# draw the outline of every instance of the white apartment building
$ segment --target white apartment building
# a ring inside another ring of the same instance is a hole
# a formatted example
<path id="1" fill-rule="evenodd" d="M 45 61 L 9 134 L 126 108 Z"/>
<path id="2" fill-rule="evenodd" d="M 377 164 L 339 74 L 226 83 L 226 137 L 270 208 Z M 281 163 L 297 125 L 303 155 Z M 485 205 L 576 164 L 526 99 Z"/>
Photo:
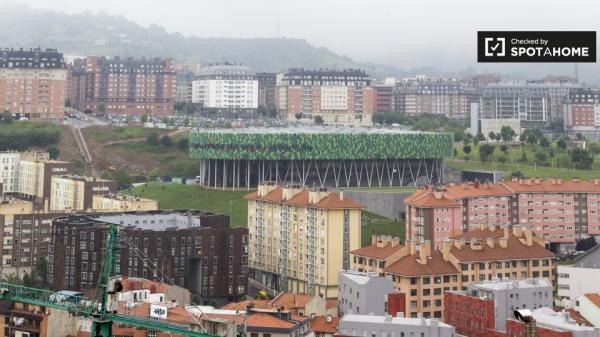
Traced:
<path id="1" fill-rule="evenodd" d="M 360 336 L 364 337 L 375 336 L 379 337 L 383 336 L 406 337 L 455 337 L 455 328 L 436 319 L 414 318 L 406 318 L 401 316 L 393 317 L 389 315 L 385 316 L 367 315 L 348 314 L 343 316 L 340 321 L 338 331 L 340 335 L 347 336 Z"/>
<path id="2" fill-rule="evenodd" d="M 592 293 L 600 293 L 600 283 L 597 281 L 600 280 L 600 244 L 578 257 L 574 265 L 559 265 L 557 268 L 558 297 L 560 301 L 559 305 L 563 307 L 570 308 L 574 306 L 574 301 L 579 297 L 585 294 Z"/>
<path id="3" fill-rule="evenodd" d="M 201 104 L 204 108 L 227 109 L 258 109 L 258 80 L 255 73 L 248 67 L 240 65 L 219 65 L 202 67 L 196 79 L 192 82 L 192 103 Z"/>
<path id="4" fill-rule="evenodd" d="M 18 192 L 19 182 L 19 175 L 18 177 L 20 154 L 17 152 L 0 152 L 0 182 L 2 185 L 2 191 L 5 193 L 14 193 Z"/>

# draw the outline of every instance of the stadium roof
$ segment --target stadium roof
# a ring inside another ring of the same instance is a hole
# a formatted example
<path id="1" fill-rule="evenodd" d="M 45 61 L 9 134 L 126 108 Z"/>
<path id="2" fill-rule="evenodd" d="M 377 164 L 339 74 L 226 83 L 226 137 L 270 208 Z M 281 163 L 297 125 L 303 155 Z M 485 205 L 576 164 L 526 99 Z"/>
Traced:
<path id="1" fill-rule="evenodd" d="M 439 134 L 436 132 L 431 132 L 413 131 L 397 128 L 377 128 L 355 127 L 329 126 L 301 126 L 299 127 L 259 127 L 237 128 L 225 128 L 203 129 L 195 129 L 194 132 L 205 133 L 220 133 L 243 134 L 332 134 L 345 133 L 368 134 Z"/>

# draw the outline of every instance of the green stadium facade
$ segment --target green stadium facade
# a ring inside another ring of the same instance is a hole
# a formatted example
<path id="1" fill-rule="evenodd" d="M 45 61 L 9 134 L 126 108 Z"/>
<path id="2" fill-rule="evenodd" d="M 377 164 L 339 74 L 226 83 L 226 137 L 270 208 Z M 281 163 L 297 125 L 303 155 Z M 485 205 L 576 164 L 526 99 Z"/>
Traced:
<path id="1" fill-rule="evenodd" d="M 252 188 L 263 182 L 275 182 L 281 184 L 296 184 L 323 187 L 373 187 L 414 185 L 439 182 L 442 177 L 442 159 L 452 155 L 453 134 L 400 131 L 392 129 L 332 128 L 249 128 L 245 129 L 202 129 L 190 133 L 190 156 L 199 160 L 199 181 L 201 185 L 216 188 Z"/>

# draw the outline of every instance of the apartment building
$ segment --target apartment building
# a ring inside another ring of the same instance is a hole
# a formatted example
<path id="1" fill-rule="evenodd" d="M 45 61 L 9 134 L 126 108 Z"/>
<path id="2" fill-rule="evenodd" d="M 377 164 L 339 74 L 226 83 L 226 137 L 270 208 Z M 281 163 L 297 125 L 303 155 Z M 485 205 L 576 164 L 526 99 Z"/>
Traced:
<path id="1" fill-rule="evenodd" d="M 325 124 L 354 125 L 371 125 L 374 108 L 374 93 L 371 80 L 365 72 L 357 69 L 333 70 L 319 70 L 291 69 L 279 76 L 277 83 L 276 99 L 277 103 L 277 109 L 281 117 L 289 121 L 305 120 L 310 121 L 320 116 Z"/>
<path id="2" fill-rule="evenodd" d="M 460 237 L 444 241 L 439 250 L 432 250 L 432 246 L 428 240 L 419 244 L 411 239 L 402 247 L 400 256 L 397 260 L 384 262 L 384 274 L 392 277 L 395 290 L 405 294 L 405 308 L 404 312 L 407 317 L 416 317 L 420 312 L 424 317 L 442 318 L 444 310 L 443 295 L 445 291 L 466 290 L 469 285 L 495 279 L 522 279 L 543 277 L 551 280 L 553 276 L 554 255 L 544 248 L 543 241 L 533 235 L 532 231 L 514 225 L 512 229 L 506 228 L 502 229 L 494 227 L 464 234 Z M 365 270 L 365 259 L 353 254 L 351 269 Z"/>
<path id="3" fill-rule="evenodd" d="M 54 122 L 61 123 L 64 116 L 64 109 L 67 72 L 63 54 L 54 49 L 48 49 L 44 50 L 37 48 L 35 49 L 6 49 L 0 50 L 0 111 L 8 111 L 18 119 L 25 118 L 33 121 Z"/>
<path id="4" fill-rule="evenodd" d="M 376 273 L 379 275 L 384 275 L 384 270 L 386 265 L 393 261 L 395 261 L 404 253 L 401 251 L 404 245 L 400 245 L 400 238 L 388 236 L 378 236 L 372 235 L 371 245 L 352 251 L 352 254 L 357 264 L 361 265 L 360 272 Z"/>
<path id="5" fill-rule="evenodd" d="M 339 336 L 371 336 L 378 333 L 383 336 L 399 336 L 397 337 L 422 336 L 455 337 L 455 328 L 436 319 L 407 318 L 402 316 L 393 317 L 389 315 L 385 316 L 349 314 L 342 317 L 339 323 Z"/>
<path id="6" fill-rule="evenodd" d="M 593 132 L 600 130 L 600 90 L 588 88 L 579 88 L 571 90 L 567 98 L 564 103 L 564 125 L 565 129 L 574 131 L 595 133 Z"/>
<path id="7" fill-rule="evenodd" d="M 263 110 L 268 114 L 276 111 L 276 101 L 275 96 L 277 85 L 277 73 L 272 73 L 263 72 L 257 73 L 258 91 L 258 107 Z"/>
<path id="8" fill-rule="evenodd" d="M 90 56 L 84 59 L 75 59 L 71 75 L 71 86 L 70 99 L 72 106 L 80 111 L 102 113 L 110 113 L 124 115 L 142 115 L 163 116 L 173 114 L 176 92 L 176 74 L 173 60 L 157 58 L 151 59 L 141 59 L 113 57 L 113 58 Z"/>
<path id="9" fill-rule="evenodd" d="M 192 87 L 192 102 L 201 106 L 203 111 L 209 111 L 229 117 L 235 116 L 240 117 L 252 117 L 257 112 L 259 92 L 257 75 L 252 69 L 244 65 L 230 64 L 224 64 L 210 65 L 201 68 L 193 82 Z"/>
<path id="10" fill-rule="evenodd" d="M 491 331 L 506 331 L 506 321 L 513 317 L 514 310 L 525 309 L 534 310 L 543 307 L 553 307 L 553 287 L 551 282 L 543 278 L 535 278 L 533 279 L 511 280 L 494 280 L 469 286 L 467 291 L 448 291 L 444 293 L 445 311 L 444 315 L 446 323 L 456 327 L 458 333 L 465 336 L 476 337 L 488 337 Z"/>
<path id="11" fill-rule="evenodd" d="M 50 159 L 48 153 L 44 152 L 31 151 L 27 152 L 9 152 L 0 152 L 0 177 L 4 193 L 14 194 L 31 200 L 45 209 L 49 207 L 51 192 L 51 178 L 55 175 L 62 175 L 71 173 L 74 168 L 73 164 L 69 162 L 59 161 Z"/>
<path id="12" fill-rule="evenodd" d="M 353 270 L 340 271 L 339 277 L 338 296 L 338 311 L 341 316 L 351 313 L 358 314 L 362 314 L 387 315 L 388 294 L 396 293 L 390 276 L 382 276 L 377 273 L 365 272 L 361 272 Z"/>
<path id="13" fill-rule="evenodd" d="M 516 179 L 495 183 L 473 183 L 451 184 L 440 187 L 427 187 L 420 189 L 404 201 L 407 206 L 407 238 L 420 241 L 429 240 L 437 249 L 446 238 L 488 225 L 504 226 L 520 225 L 533 230 L 541 238 L 550 244 L 553 251 L 560 251 L 568 249 L 574 249 L 576 240 L 590 236 L 600 235 L 600 180 L 596 179 L 588 181 L 578 179 L 566 180 L 553 178 L 545 180 L 535 178 L 531 179 Z"/>
<path id="14" fill-rule="evenodd" d="M 600 293 L 600 284 L 596 281 L 600 279 L 600 245 L 597 245 L 576 258 L 575 263 L 571 265 L 558 265 L 557 270 L 558 297 L 560 300 L 560 306 L 567 308 L 572 308 L 577 298 L 582 295 L 589 293 Z"/>
<path id="15" fill-rule="evenodd" d="M 154 211 L 160 209 L 158 200 L 149 199 L 138 196 L 114 194 L 98 194 L 94 193 L 92 196 L 92 210 L 97 211 L 119 212 L 136 211 Z"/>
<path id="16" fill-rule="evenodd" d="M 229 217 L 225 215 L 193 210 L 164 211 L 101 213 L 81 215 L 65 215 L 55 218 L 52 223 L 52 238 L 48 254 L 48 280 L 51 288 L 62 289 L 85 290 L 95 286 L 103 257 L 100 251 L 105 245 L 109 224 L 121 225 L 120 236 L 122 244 L 116 258 L 115 272 L 121 275 L 132 277 L 141 277 L 153 280 L 168 280 L 173 284 L 187 288 L 192 292 L 200 295 L 204 302 L 220 298 L 235 300 L 246 294 L 248 262 L 248 230 L 244 228 L 229 228 Z M 134 246 L 143 254 L 135 253 Z"/>
<path id="17" fill-rule="evenodd" d="M 544 122 L 562 118 L 563 114 L 563 104 L 569 95 L 570 91 L 581 87 L 580 84 L 565 82 L 523 81 L 521 82 L 504 82 L 488 84 L 485 88 L 481 100 L 480 115 L 482 119 L 518 119 L 523 122 L 536 123 Z"/>
<path id="18" fill-rule="evenodd" d="M 479 97 L 474 88 L 468 87 L 453 79 L 432 78 L 421 76 L 415 78 L 405 79 L 396 83 L 395 94 L 395 108 L 398 112 L 411 116 L 417 116 L 426 114 L 443 115 L 449 117 L 463 120 L 468 119 L 470 110 L 470 104 L 479 101 Z"/>
<path id="19" fill-rule="evenodd" d="M 396 112 L 395 101 L 395 81 L 393 78 L 383 83 L 373 83 L 374 100 L 373 98 L 374 104 L 373 111 L 387 113 Z"/>
<path id="20" fill-rule="evenodd" d="M 360 247 L 361 219 L 362 205 L 344 196 L 343 192 L 334 192 L 323 189 L 309 189 L 299 185 L 279 186 L 272 184 L 261 184 L 256 192 L 252 192 L 245 197 L 248 201 L 248 226 L 250 238 L 249 253 L 249 264 L 251 276 L 271 288 L 282 291 L 302 292 L 329 298 L 337 297 L 338 271 L 350 268 L 350 252 Z"/>
<path id="21" fill-rule="evenodd" d="M 93 199 L 94 195 L 114 194 L 117 192 L 117 182 L 88 176 L 60 175 L 56 175 L 51 177 L 51 188 L 50 211 L 84 211 L 93 208 Z"/>

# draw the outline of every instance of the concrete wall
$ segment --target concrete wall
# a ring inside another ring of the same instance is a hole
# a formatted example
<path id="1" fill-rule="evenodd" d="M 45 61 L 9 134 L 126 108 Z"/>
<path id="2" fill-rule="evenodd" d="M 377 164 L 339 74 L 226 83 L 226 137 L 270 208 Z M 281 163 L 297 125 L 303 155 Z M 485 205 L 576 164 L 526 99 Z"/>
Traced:
<path id="1" fill-rule="evenodd" d="M 406 318 L 386 316 L 356 315 L 345 315 L 340 321 L 338 331 L 341 335 L 363 337 L 370 337 L 374 335 L 378 337 L 387 336 L 402 336 L 402 334 L 407 337 L 413 336 L 442 337 L 455 337 L 455 328 L 446 324 L 440 322 L 436 319 Z"/>
<path id="2" fill-rule="evenodd" d="M 386 217 L 393 219 L 402 219 L 406 211 L 406 207 L 404 203 L 404 199 L 412 194 L 412 192 L 380 192 L 358 191 L 344 191 L 345 195 L 365 205 L 367 211 Z"/>
<path id="3" fill-rule="evenodd" d="M 385 315 L 387 307 L 387 294 L 395 292 L 391 278 L 377 275 L 367 276 L 367 273 L 361 273 L 350 271 L 341 271 L 339 274 L 339 288 L 338 292 L 339 314 L 343 315 L 348 313 L 361 314 L 366 314 Z"/>
<path id="4" fill-rule="evenodd" d="M 600 327 L 600 308 L 595 304 L 591 300 L 585 296 L 581 296 L 577 299 L 578 305 L 575 309 L 591 324 L 596 327 Z"/>
<path id="5" fill-rule="evenodd" d="M 558 279 L 558 296 L 561 300 L 561 306 L 569 308 L 574 304 L 572 302 L 579 296 L 588 293 L 600 293 L 600 283 L 597 281 L 600 280 L 600 268 L 589 268 L 559 265 L 557 268 Z"/>

